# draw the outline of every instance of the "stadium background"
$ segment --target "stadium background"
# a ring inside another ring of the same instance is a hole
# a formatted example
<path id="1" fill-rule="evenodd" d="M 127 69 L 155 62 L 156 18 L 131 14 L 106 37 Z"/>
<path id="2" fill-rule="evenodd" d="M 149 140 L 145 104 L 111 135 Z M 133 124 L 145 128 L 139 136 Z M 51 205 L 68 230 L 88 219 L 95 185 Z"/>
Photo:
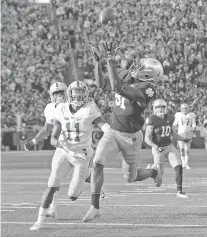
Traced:
<path id="1" fill-rule="evenodd" d="M 1 88 L 2 95 L 1 104 L 1 138 L 2 150 L 22 150 L 25 139 L 32 139 L 37 132 L 44 124 L 44 117 L 43 112 L 46 105 L 50 100 L 48 93 L 49 86 L 55 81 L 63 81 L 68 85 L 76 79 L 82 80 L 89 85 L 90 95 L 95 101 L 101 110 L 104 116 L 108 121 L 112 110 L 114 94 L 113 92 L 104 92 L 94 84 L 93 60 L 86 46 L 87 42 L 94 45 L 99 43 L 101 39 L 115 41 L 121 48 L 116 57 L 118 68 L 128 68 L 134 58 L 138 60 L 143 57 L 153 57 L 158 59 L 164 67 L 164 78 L 159 84 L 158 95 L 166 100 L 169 106 L 168 110 L 173 113 L 179 110 L 180 104 L 184 102 L 188 103 L 192 111 L 196 113 L 197 126 L 196 137 L 193 138 L 192 148 L 204 148 L 207 138 L 204 128 L 204 124 L 207 118 L 207 0 L 173 0 L 169 1 L 161 0 L 143 0 L 139 1 L 131 0 L 112 0 L 108 1 L 84 0 L 50 0 L 41 0 L 8 0 L 2 1 L 1 10 L 2 15 L 1 54 L 1 75 L 2 79 Z M 110 5 L 115 8 L 117 13 L 116 28 L 102 27 L 98 21 L 98 13 L 105 7 Z M 51 149 L 48 137 L 44 142 L 37 145 L 35 149 Z M 101 132 L 95 129 L 93 136 L 94 147 L 101 136 Z M 106 68 L 103 63 L 103 69 L 106 74 Z M 146 115 L 151 111 L 149 106 Z"/>

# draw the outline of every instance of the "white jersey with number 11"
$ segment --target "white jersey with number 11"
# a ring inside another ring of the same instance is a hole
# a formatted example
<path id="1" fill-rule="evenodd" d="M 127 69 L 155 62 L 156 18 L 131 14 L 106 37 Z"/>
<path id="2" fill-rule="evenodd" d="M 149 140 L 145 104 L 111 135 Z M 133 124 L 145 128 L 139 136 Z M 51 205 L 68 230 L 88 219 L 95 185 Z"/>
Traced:
<path id="1" fill-rule="evenodd" d="M 89 102 L 91 103 L 84 104 L 76 113 L 72 114 L 69 107 L 69 103 L 61 103 L 57 106 L 54 117 L 61 123 L 62 127 L 62 131 L 59 139 L 62 140 L 67 140 L 68 144 L 69 144 L 71 149 L 74 147 L 77 148 L 84 148 L 90 146 L 91 146 L 92 140 L 92 134 L 94 125 L 92 123 L 95 119 L 101 116 L 100 110 L 99 110 L 94 102 Z"/>

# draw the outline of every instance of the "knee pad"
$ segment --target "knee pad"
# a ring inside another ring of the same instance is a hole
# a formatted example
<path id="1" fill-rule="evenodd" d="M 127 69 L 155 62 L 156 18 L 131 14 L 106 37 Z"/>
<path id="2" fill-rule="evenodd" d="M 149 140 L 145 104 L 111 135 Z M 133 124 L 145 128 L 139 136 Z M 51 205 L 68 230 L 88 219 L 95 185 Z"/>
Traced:
<path id="1" fill-rule="evenodd" d="M 70 197 L 69 195 L 69 199 L 72 201 L 78 200 L 76 199 L 79 197 Z"/>
<path id="2" fill-rule="evenodd" d="M 181 148 L 180 151 L 181 156 L 185 156 L 185 152 L 184 148 Z"/>

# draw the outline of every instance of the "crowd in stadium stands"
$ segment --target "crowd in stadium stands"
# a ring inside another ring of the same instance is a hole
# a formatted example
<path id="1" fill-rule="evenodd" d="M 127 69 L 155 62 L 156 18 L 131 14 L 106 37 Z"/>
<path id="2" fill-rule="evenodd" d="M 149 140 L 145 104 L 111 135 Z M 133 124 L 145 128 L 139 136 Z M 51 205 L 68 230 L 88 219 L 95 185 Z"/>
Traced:
<path id="1" fill-rule="evenodd" d="M 68 84 L 73 76 L 71 64 L 73 57 L 77 68 L 78 75 L 82 75 L 83 80 L 88 83 L 91 93 L 107 120 L 109 119 L 113 104 L 114 92 L 105 92 L 94 84 L 94 67 L 93 60 L 86 44 L 98 45 L 102 39 L 114 41 L 120 48 L 116 56 L 117 65 L 121 68 L 128 68 L 133 60 L 137 61 L 143 57 L 155 57 L 163 64 L 165 76 L 159 86 L 158 95 L 167 101 L 170 111 L 174 112 L 178 110 L 180 103 L 187 102 L 198 117 L 198 123 L 203 122 L 207 108 L 207 88 L 201 86 L 198 80 L 207 64 L 207 48 L 206 44 L 207 38 L 207 2 L 202 0 L 172 0 L 168 1 L 162 0 L 112 0 L 108 1 L 90 0 L 51 0 L 51 4 L 37 4 L 38 0 L 8 0 L 2 2 L 2 68 L 1 72 L 2 82 L 2 100 L 1 104 L 2 118 L 2 127 L 18 126 L 18 121 L 23 122 L 27 125 L 43 125 L 44 121 L 43 111 L 45 106 L 49 101 L 48 89 L 53 81 L 64 81 Z M 116 9 L 117 17 L 114 27 L 101 27 L 98 18 L 99 11 L 107 6 L 111 6 Z"/>

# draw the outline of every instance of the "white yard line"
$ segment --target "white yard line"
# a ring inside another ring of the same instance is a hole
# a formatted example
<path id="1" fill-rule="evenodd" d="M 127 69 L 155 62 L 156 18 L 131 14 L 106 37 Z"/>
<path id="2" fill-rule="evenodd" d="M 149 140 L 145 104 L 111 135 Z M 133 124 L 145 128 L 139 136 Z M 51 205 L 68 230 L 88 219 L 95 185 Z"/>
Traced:
<path id="1" fill-rule="evenodd" d="M 17 206 L 7 206 L 9 207 L 5 206 L 2 206 L 2 209 L 14 208 L 17 209 L 34 209 L 37 207 L 31 207 Z"/>
<path id="2" fill-rule="evenodd" d="M 124 223 L 62 223 L 46 222 L 45 225 L 52 225 L 59 226 L 57 225 L 76 226 L 92 226 L 94 227 L 99 226 L 97 227 L 104 226 L 115 226 L 122 227 L 120 226 L 137 227 L 151 227 L 153 228 L 158 227 L 171 228 L 175 227 L 186 228 L 196 228 L 194 227 L 201 228 L 206 228 L 207 226 L 207 225 L 193 224 L 179 225 L 181 224 L 142 224 Z M 33 222 L 1 222 L 1 224 L 13 224 L 26 225 L 33 224 Z"/>
<path id="3" fill-rule="evenodd" d="M 14 212 L 16 210 L 0 210 L 1 212 L 5 211 L 6 212 Z"/>

